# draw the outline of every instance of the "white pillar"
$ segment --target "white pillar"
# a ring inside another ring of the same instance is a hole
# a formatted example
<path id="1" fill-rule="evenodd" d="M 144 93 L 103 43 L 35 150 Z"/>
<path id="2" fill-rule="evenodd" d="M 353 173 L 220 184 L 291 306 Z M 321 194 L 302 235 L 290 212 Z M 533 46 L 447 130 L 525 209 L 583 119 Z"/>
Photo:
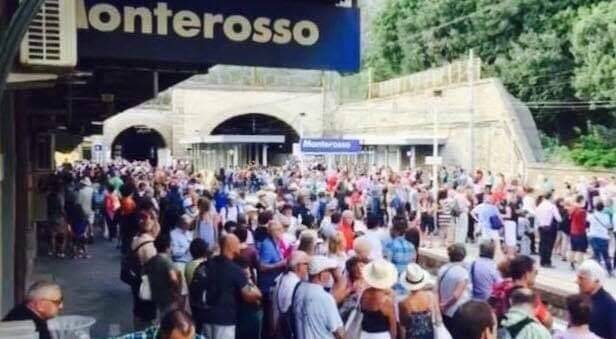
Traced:
<path id="1" fill-rule="evenodd" d="M 239 150 L 239 145 L 235 145 L 234 148 L 234 162 L 233 160 L 234 167 L 238 167 L 239 163 L 239 155 L 240 157 Z"/>
<path id="2" fill-rule="evenodd" d="M 410 152 L 409 159 L 410 157 L 409 162 L 410 167 L 413 171 L 416 167 L 416 146 L 414 145 L 412 145 L 409 152 Z"/>
<path id="3" fill-rule="evenodd" d="M 435 206 L 438 202 L 438 189 L 439 184 L 438 171 L 438 166 L 436 162 L 438 155 L 438 111 L 434 106 L 433 111 L 433 120 L 434 118 L 433 125 L 433 151 L 434 163 L 432 166 L 433 193 L 434 199 Z M 434 218 L 435 224 L 437 221 L 437 209 L 434 209 Z"/>
<path id="4" fill-rule="evenodd" d="M 268 166 L 268 157 L 267 153 L 268 149 L 268 145 L 267 144 L 263 144 L 262 147 L 262 165 L 264 166 Z"/>

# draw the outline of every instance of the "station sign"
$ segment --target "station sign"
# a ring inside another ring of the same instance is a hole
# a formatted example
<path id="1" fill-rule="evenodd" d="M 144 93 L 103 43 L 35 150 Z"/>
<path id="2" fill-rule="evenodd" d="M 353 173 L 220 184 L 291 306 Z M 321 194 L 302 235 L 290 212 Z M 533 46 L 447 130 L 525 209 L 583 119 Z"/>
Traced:
<path id="1" fill-rule="evenodd" d="M 359 140 L 351 139 L 343 140 L 345 139 L 300 139 L 300 148 L 302 153 L 323 154 L 340 154 L 359 153 L 361 150 L 361 145 Z"/>
<path id="2" fill-rule="evenodd" d="M 80 59 L 154 63 L 200 65 L 222 64 L 309 69 L 334 70 L 342 72 L 357 72 L 360 65 L 360 20 L 359 9 L 313 3 L 278 0 L 257 1 L 251 0 L 229 0 L 207 1 L 183 0 L 152 1 L 140 0 L 77 0 L 78 55 Z"/>

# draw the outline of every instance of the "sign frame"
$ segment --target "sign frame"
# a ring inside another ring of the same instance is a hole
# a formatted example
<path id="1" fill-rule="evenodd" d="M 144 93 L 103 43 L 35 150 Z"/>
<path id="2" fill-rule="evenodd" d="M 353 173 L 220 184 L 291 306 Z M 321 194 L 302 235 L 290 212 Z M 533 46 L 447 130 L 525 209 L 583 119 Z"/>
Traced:
<path id="1" fill-rule="evenodd" d="M 258 1 L 242 0 L 208 1 L 180 0 L 77 0 L 78 53 L 80 63 L 98 60 L 118 63 L 175 64 L 180 68 L 189 64 L 192 70 L 197 65 L 229 64 L 233 65 L 328 70 L 346 73 L 357 72 L 360 67 L 360 16 L 358 8 L 279 0 Z"/>

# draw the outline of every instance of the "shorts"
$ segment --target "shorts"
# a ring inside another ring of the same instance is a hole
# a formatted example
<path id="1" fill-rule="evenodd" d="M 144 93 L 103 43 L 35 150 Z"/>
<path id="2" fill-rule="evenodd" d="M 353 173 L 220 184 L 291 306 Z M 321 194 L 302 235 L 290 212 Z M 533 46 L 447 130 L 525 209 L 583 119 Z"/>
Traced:
<path id="1" fill-rule="evenodd" d="M 570 239 L 571 247 L 571 251 L 578 252 L 586 252 L 588 247 L 588 241 L 586 235 L 571 235 Z"/>
<path id="2" fill-rule="evenodd" d="M 481 238 L 490 240 L 489 239 L 497 241 L 497 242 L 500 241 L 500 231 L 489 228 L 484 227 L 482 230 L 482 233 Z"/>
<path id="3" fill-rule="evenodd" d="M 204 324 L 206 336 L 207 338 L 222 339 L 235 339 L 236 325 L 231 325 L 227 326 L 223 325 L 208 324 Z"/>
<path id="4" fill-rule="evenodd" d="M 59 218 L 52 221 L 50 221 L 50 230 L 52 233 L 61 234 L 67 233 L 68 229 L 67 224 L 64 218 Z"/>

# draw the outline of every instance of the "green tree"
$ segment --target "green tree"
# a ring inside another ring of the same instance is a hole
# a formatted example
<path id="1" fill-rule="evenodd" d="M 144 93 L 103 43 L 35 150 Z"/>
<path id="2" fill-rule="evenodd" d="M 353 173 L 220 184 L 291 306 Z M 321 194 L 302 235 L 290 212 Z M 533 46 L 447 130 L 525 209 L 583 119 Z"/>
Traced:
<path id="1" fill-rule="evenodd" d="M 540 102 L 548 100 L 569 101 L 574 100 L 573 78 L 575 61 L 571 48 L 570 34 L 577 17 L 578 8 L 598 3 L 598 0 L 561 0 L 555 1 L 519 0 L 503 0 L 495 4 L 493 0 L 391 0 L 374 22 L 375 40 L 366 63 L 375 70 L 375 79 L 380 80 L 402 74 L 418 71 L 464 57 L 469 49 L 473 48 L 483 61 L 488 75 L 500 77 L 511 92 L 523 101 Z M 577 107 L 564 112 L 552 108 L 536 109 L 532 110 L 538 125 L 548 133 L 571 131 L 572 125 L 584 126 L 586 109 Z"/>
<path id="2" fill-rule="evenodd" d="M 510 42 L 509 47 L 506 51 L 497 57 L 491 69 L 498 75 L 508 89 L 516 96 L 530 102 L 542 102 L 556 99 L 573 97 L 574 91 L 571 84 L 572 62 L 570 55 L 562 50 L 563 41 L 554 31 L 542 33 L 530 32 L 521 34 L 517 40 Z M 533 112 L 541 130 L 551 129 L 562 130 L 576 123 L 575 115 L 552 109 L 542 109 L 538 107 Z"/>
<path id="3" fill-rule="evenodd" d="M 616 1 L 605 1 L 588 8 L 581 8 L 571 34 L 571 50 L 575 58 L 576 65 L 575 69 L 574 86 L 580 98 L 596 101 L 605 100 L 615 102 L 616 98 Z"/>

